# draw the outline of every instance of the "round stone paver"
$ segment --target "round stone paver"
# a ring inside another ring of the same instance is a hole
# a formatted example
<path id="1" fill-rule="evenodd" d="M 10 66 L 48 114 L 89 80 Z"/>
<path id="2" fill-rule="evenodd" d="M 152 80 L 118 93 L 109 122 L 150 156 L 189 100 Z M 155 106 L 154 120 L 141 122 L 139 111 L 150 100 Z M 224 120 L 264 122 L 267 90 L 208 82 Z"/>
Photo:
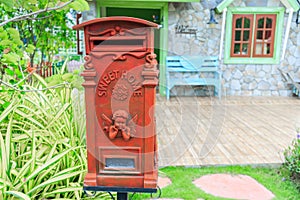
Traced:
<path id="1" fill-rule="evenodd" d="M 272 193 L 259 183 L 255 180 L 249 176 L 243 175 L 218 174 L 217 174 L 210 175 L 206 175 L 201 177 L 193 182 L 195 185 L 207 193 L 217 196 L 221 197 L 237 199 L 258 200 L 267 200 L 271 199 L 275 197 L 273 193 Z"/>
<path id="2" fill-rule="evenodd" d="M 164 177 L 158 176 L 158 182 L 157 184 L 161 189 L 168 186 L 168 185 L 172 184 L 172 182 L 170 178 L 166 177 Z M 152 198 L 147 200 L 157 200 L 155 199 L 162 200 L 182 200 L 184 199 L 180 199 L 174 198 L 176 199 L 168 198 Z"/>
<path id="3" fill-rule="evenodd" d="M 158 180 L 158 184 L 157 182 L 158 185 L 161 189 L 165 187 L 166 187 L 172 183 L 170 179 L 167 177 L 160 177 L 159 175 Z"/>

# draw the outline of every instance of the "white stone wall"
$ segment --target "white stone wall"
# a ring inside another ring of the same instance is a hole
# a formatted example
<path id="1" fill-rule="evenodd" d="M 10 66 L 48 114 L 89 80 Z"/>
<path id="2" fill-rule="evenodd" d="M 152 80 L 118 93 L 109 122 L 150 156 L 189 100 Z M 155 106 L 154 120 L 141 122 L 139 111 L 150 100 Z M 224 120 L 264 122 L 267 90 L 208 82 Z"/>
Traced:
<path id="1" fill-rule="evenodd" d="M 94 19 L 97 17 L 97 13 L 96 8 L 97 10 L 97 5 L 96 1 L 88 1 L 88 2 L 90 9 L 89 11 L 86 11 L 82 13 L 82 22 L 83 22 Z"/>
<path id="2" fill-rule="evenodd" d="M 292 95 L 291 86 L 287 84 L 283 81 L 278 69 L 279 68 L 286 72 L 289 72 L 292 76 L 300 78 L 300 25 L 297 27 L 295 22 L 296 14 L 294 14 L 292 25 L 290 32 L 285 59 L 280 64 L 272 65 L 226 65 L 221 62 L 223 95 L 230 95 L 255 96 L 288 96 Z M 222 14 L 215 15 L 216 20 L 219 22 L 214 28 L 210 28 L 207 23 L 209 20 L 209 9 L 202 3 L 174 3 L 170 6 L 169 15 L 169 55 L 218 55 L 221 33 Z M 185 34 L 175 34 L 175 27 L 177 23 L 197 28 L 197 36 Z M 187 87 L 181 88 L 177 87 L 172 90 L 173 94 L 184 95 L 193 93 L 191 87 Z M 253 0 L 236 0 L 230 5 L 238 7 L 253 6 Z M 282 6 L 279 0 L 260 1 L 261 6 Z M 285 22 L 283 26 L 286 26 L 288 14 L 285 14 Z M 284 27 L 283 37 L 284 37 L 286 28 Z M 282 39 L 281 49 L 283 46 L 283 38 Z"/>
<path id="3" fill-rule="evenodd" d="M 297 28 L 296 22 L 296 13 L 294 13 L 285 58 L 280 64 L 272 65 L 226 65 L 220 62 L 222 73 L 222 79 L 223 95 L 230 95 L 257 96 L 288 96 L 292 95 L 291 86 L 286 84 L 282 79 L 278 69 L 279 68 L 295 77 L 300 78 L 300 24 Z M 210 28 L 207 23 L 209 20 L 209 4 L 204 0 L 200 3 L 169 3 L 169 16 L 168 55 L 219 55 L 219 49 L 221 33 L 222 14 L 216 14 L 215 17 L 218 23 L 214 28 Z M 279 0 L 235 0 L 230 6 L 242 7 L 249 6 L 283 6 Z M 212 88 L 198 87 L 194 88 L 188 87 L 177 87 L 172 90 L 172 94 L 183 95 L 194 95 L 192 94 L 203 95 L 208 94 Z M 197 35 L 179 34 L 175 34 L 175 27 L 178 22 L 191 28 L 197 28 Z M 83 20 L 84 21 L 96 18 L 96 2 L 89 2 L 91 11 L 84 13 Z M 284 26 L 288 25 L 287 24 L 288 13 L 285 13 L 285 19 Z M 286 26 L 283 29 L 283 35 L 281 47 L 282 49 Z"/>

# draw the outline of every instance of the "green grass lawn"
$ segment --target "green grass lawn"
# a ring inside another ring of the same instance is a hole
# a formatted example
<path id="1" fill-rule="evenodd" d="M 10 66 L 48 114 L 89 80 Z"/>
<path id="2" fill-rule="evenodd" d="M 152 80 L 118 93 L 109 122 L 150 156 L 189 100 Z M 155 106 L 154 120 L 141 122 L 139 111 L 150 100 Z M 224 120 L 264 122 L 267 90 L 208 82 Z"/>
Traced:
<path id="1" fill-rule="evenodd" d="M 240 166 L 229 166 L 225 167 L 209 167 L 197 168 L 175 167 L 168 167 L 160 169 L 160 176 L 167 176 L 172 180 L 172 184 L 162 189 L 162 193 L 161 198 L 180 198 L 188 200 L 195 200 L 200 198 L 205 199 L 210 199 L 214 200 L 225 199 L 225 198 L 216 197 L 205 193 L 205 192 L 194 186 L 192 182 L 196 179 L 204 175 L 209 174 L 223 173 L 232 174 L 239 174 L 248 175 L 255 179 L 263 185 L 273 193 L 276 197 L 275 199 L 285 200 L 290 199 L 300 199 L 300 191 L 296 189 L 295 185 L 291 182 L 287 180 L 280 174 L 279 169 L 275 168 L 262 167 Z M 138 200 L 139 199 L 146 199 L 151 196 L 148 194 L 135 194 L 132 199 Z"/>

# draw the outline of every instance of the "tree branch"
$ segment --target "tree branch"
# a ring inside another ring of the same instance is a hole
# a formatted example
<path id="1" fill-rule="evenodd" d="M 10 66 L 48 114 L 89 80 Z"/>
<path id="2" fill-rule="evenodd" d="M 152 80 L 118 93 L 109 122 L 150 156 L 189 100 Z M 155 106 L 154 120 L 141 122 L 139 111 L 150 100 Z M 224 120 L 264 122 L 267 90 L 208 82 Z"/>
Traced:
<path id="1" fill-rule="evenodd" d="M 28 17 L 26 18 L 33 21 L 34 20 L 40 20 L 52 17 L 53 15 L 54 14 L 50 14 L 50 15 L 42 17 L 36 18 L 38 17 L 34 18 Z"/>
<path id="2" fill-rule="evenodd" d="M 53 7 L 51 8 L 47 7 L 41 10 L 36 11 L 34 12 L 19 16 L 14 17 L 8 20 L 4 21 L 0 23 L 0 27 L 6 25 L 6 24 L 14 21 L 18 21 L 26 19 L 29 19 L 31 16 L 39 14 L 45 12 L 56 10 L 60 9 L 74 2 L 76 0 L 71 0 L 59 6 Z"/>

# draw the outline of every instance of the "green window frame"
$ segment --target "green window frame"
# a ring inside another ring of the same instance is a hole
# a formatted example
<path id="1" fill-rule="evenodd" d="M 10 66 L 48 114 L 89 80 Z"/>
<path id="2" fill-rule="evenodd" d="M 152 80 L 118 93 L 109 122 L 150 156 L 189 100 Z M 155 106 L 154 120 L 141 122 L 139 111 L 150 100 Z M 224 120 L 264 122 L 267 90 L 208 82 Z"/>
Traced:
<path id="1" fill-rule="evenodd" d="M 283 28 L 284 14 L 284 7 L 276 8 L 246 7 L 240 8 L 232 8 L 228 8 L 226 24 L 226 33 L 224 59 L 224 64 L 278 64 L 280 60 L 281 44 Z M 261 30 L 257 24 L 262 17 L 266 17 L 264 19 L 268 19 L 267 17 L 272 17 L 272 35 L 272 42 L 258 44 L 258 32 L 265 32 L 262 34 L 266 34 L 266 32 L 270 32 L 271 30 L 265 28 Z M 246 26 L 237 28 L 236 24 L 238 19 L 242 19 L 243 25 L 244 26 L 244 21 L 246 18 L 252 22 Z M 270 47 L 270 51 L 264 55 L 264 53 L 262 52 L 258 54 L 257 52 L 258 46 L 266 46 Z M 234 53 L 239 46 L 242 49 L 243 46 L 248 48 L 248 50 L 242 54 Z M 243 38 L 239 40 L 236 34 L 238 33 L 245 34 L 251 34 L 247 38 L 247 40 Z"/>

